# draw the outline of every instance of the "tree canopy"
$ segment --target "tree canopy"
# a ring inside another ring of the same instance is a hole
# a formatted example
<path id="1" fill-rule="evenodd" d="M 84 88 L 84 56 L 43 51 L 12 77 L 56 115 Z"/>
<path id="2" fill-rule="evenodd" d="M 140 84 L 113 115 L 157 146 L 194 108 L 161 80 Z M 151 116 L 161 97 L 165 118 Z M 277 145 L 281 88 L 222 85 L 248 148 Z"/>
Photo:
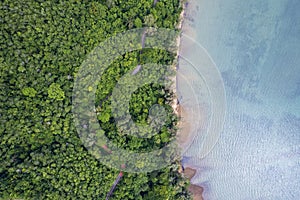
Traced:
<path id="1" fill-rule="evenodd" d="M 0 96 L 1 100 L 0 109 L 0 199 L 13 199 L 17 198 L 32 199 L 104 199 L 119 171 L 104 165 L 87 151 L 79 137 L 75 127 L 72 112 L 72 95 L 74 80 L 81 64 L 89 53 L 102 41 L 111 36 L 129 29 L 147 26 L 173 28 L 178 24 L 179 16 L 182 9 L 179 0 L 162 0 L 153 5 L 153 1 L 147 0 L 130 0 L 126 1 L 116 0 L 64 0 L 58 1 L 12 0 L 5 0 L 0 2 Z M 130 102 L 130 113 L 134 121 L 141 124 L 147 123 L 147 119 L 150 107 L 154 104 L 163 105 L 168 113 L 167 122 L 158 134 L 151 138 L 143 139 L 119 134 L 111 112 L 111 94 L 114 87 L 123 75 L 137 66 L 148 62 L 166 64 L 173 64 L 175 55 L 163 50 L 153 49 L 145 49 L 141 54 L 137 51 L 126 54 L 114 61 L 99 81 L 96 93 L 96 110 L 99 122 L 103 128 L 107 137 L 121 148 L 137 151 L 145 151 L 161 147 L 170 141 L 175 134 L 177 118 L 169 104 L 174 95 L 171 91 L 159 85 L 149 84 L 136 90 L 132 95 Z M 154 171 L 150 173 L 125 173 L 111 199 L 189 199 L 190 197 L 186 189 L 188 183 L 177 171 L 178 166 L 175 162 L 163 169 Z"/>

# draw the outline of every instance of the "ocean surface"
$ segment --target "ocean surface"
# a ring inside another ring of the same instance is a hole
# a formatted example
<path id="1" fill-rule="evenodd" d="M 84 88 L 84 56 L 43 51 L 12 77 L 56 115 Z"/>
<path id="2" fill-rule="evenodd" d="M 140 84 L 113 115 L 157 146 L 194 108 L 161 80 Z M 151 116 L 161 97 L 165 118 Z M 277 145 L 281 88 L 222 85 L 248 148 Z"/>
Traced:
<path id="1" fill-rule="evenodd" d="M 197 0 L 194 5 L 190 6 L 185 23 L 190 25 L 190 30 L 185 32 L 198 43 L 192 44 L 187 44 L 182 53 L 183 58 L 179 67 L 182 75 L 181 82 L 188 79 L 188 85 L 179 87 L 180 101 L 187 107 L 199 106 L 194 111 L 199 111 L 199 115 L 195 114 L 193 123 L 199 127 L 193 127 L 192 142 L 185 146 L 183 161 L 185 167 L 191 166 L 199 170 L 191 182 L 204 187 L 204 200 L 300 200 L 300 194 L 300 0 L 253 0 L 249 1 L 233 0 Z M 193 45 L 206 50 L 202 55 L 198 55 Z M 188 65 L 198 73 L 185 74 Z M 204 139 L 204 135 L 209 138 L 211 134 L 215 135 L 209 140 Z M 192 81 L 190 75 L 198 76 L 198 82 L 195 76 Z M 206 141 L 209 145 L 204 152 Z M 214 71 L 209 74 L 205 69 Z M 206 58 L 211 61 L 203 62 Z"/>

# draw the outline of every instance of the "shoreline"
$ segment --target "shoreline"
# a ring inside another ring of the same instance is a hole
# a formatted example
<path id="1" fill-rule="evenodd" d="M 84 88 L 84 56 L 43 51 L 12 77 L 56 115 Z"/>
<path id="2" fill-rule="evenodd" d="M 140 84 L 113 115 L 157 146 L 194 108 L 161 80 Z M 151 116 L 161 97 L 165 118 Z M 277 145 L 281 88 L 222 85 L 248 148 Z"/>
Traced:
<path id="1" fill-rule="evenodd" d="M 177 127 L 180 129 L 188 129 L 182 132 L 184 133 L 179 133 L 179 131 L 177 131 L 176 135 L 176 139 L 179 146 L 185 142 L 188 138 L 189 137 L 185 134 L 190 131 L 190 127 L 189 122 L 185 122 L 183 119 L 184 113 L 184 107 L 179 103 L 177 95 L 175 95 L 172 105 L 174 112 L 179 118 L 179 123 L 178 121 Z M 179 18 L 179 22 L 177 27 L 181 32 L 176 42 L 177 42 L 177 48 L 178 46 L 176 57 L 177 62 L 175 68 L 176 73 L 175 77 L 172 78 L 173 84 L 174 82 L 175 87 L 172 87 L 174 94 L 177 94 L 176 92 L 177 86 L 177 68 L 179 64 L 181 45 L 181 33 L 185 31 L 184 23 L 186 19 L 186 15 L 187 9 L 189 3 L 185 0 L 180 0 L 180 4 L 181 4 L 183 8 Z M 187 189 L 191 193 L 193 200 L 203 200 L 203 187 L 196 185 L 192 184 L 191 183 Z M 191 180 L 195 175 L 197 171 L 198 170 L 188 167 L 184 169 L 182 166 L 182 163 L 180 159 L 180 169 L 177 171 L 183 176 L 191 181 Z"/>

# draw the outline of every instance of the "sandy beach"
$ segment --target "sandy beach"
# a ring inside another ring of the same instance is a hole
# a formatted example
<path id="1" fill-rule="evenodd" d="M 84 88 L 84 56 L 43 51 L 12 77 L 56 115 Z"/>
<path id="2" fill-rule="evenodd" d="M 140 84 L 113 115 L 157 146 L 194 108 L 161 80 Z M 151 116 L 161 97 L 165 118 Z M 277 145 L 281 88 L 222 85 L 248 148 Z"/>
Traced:
<path id="1" fill-rule="evenodd" d="M 173 102 L 172 106 L 174 111 L 179 118 L 178 127 L 178 131 L 176 137 L 179 147 L 181 148 L 190 142 L 191 138 L 192 126 L 190 119 L 191 118 L 190 114 L 189 109 L 179 102 L 178 97 L 176 97 Z M 191 36 L 195 38 L 195 33 L 189 26 L 188 20 L 186 18 L 189 14 L 189 8 L 188 10 L 189 2 L 180 2 L 183 6 L 183 10 L 180 16 L 180 20 L 177 28 L 183 33 Z M 188 189 L 192 195 L 194 200 L 203 200 L 202 194 L 203 192 L 203 188 L 199 186 L 191 184 Z M 189 48 L 190 44 L 183 43 L 180 36 L 177 39 L 178 52 L 177 50 L 177 60 L 179 65 L 180 56 L 180 52 L 185 51 L 189 51 L 188 46 Z M 182 172 L 184 176 L 190 180 L 196 174 L 196 170 L 191 168 L 185 168 Z M 177 76 L 173 78 L 173 82 L 177 85 Z M 173 92 L 176 93 L 176 87 L 173 87 Z M 177 65 L 176 69 L 179 67 Z"/>

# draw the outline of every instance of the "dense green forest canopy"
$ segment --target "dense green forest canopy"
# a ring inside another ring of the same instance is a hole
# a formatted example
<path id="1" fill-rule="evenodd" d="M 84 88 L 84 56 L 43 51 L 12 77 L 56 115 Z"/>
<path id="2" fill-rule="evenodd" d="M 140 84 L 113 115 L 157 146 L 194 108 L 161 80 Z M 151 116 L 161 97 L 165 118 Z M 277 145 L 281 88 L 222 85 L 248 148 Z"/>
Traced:
<path id="1" fill-rule="evenodd" d="M 83 145 L 78 135 L 73 121 L 72 108 L 72 93 L 74 80 L 80 66 L 87 54 L 93 50 L 100 42 L 111 36 L 129 29 L 149 26 L 169 28 L 174 29 L 178 23 L 179 17 L 182 8 L 179 0 L 162 0 L 157 2 L 149 0 L 112 0 L 108 1 L 84 0 L 55 0 L 51 1 L 21 0 L 5 0 L 0 3 L 0 112 L 0 199 L 22 198 L 27 199 L 104 199 L 119 171 L 109 168 L 92 156 Z M 99 81 L 96 96 L 96 110 L 99 122 L 105 131 L 106 136 L 122 148 L 134 151 L 145 151 L 161 147 L 172 139 L 176 131 L 175 126 L 177 119 L 169 105 L 174 94 L 160 85 L 154 84 L 145 85 L 134 92 L 130 101 L 130 112 L 135 122 L 142 124 L 147 122 L 149 107 L 154 104 L 164 105 L 168 114 L 167 123 L 158 134 L 151 138 L 143 139 L 118 134 L 117 129 L 110 111 L 111 107 L 110 95 L 115 85 L 124 74 L 138 65 L 150 62 L 173 65 L 175 55 L 163 50 L 144 49 L 142 53 L 138 51 L 127 53 L 113 63 Z M 187 183 L 177 171 L 178 164 L 174 163 L 168 167 L 149 173 L 141 173 L 137 174 L 125 173 L 111 199 L 189 199 L 189 195 L 185 190 Z"/>

